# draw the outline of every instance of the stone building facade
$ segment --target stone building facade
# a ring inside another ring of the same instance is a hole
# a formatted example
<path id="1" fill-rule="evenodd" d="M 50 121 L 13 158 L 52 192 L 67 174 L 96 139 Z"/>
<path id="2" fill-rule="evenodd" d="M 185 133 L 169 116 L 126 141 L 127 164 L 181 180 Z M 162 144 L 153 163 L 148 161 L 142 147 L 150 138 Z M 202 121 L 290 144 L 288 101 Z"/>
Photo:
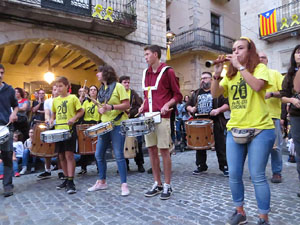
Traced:
<path id="1" fill-rule="evenodd" d="M 300 24 L 296 23 L 292 25 L 294 14 L 298 18 L 300 15 L 300 2 L 292 0 L 263 0 L 256 4 L 256 1 L 244 0 L 240 0 L 241 12 L 240 10 L 241 23 L 242 27 L 241 29 L 243 37 L 244 35 L 252 39 L 256 45 L 257 49 L 266 53 L 269 59 L 269 68 L 277 70 L 284 74 L 287 72 L 289 66 L 291 53 L 294 48 L 299 42 L 300 38 L 299 37 Z M 276 18 L 277 32 L 264 36 L 260 35 L 260 27 L 259 15 L 274 9 L 276 10 Z M 287 20 L 287 27 L 282 27 L 284 18 Z M 298 23 L 299 19 L 297 19 Z"/>
<path id="2" fill-rule="evenodd" d="M 134 10 L 131 16 L 136 16 L 133 25 L 129 26 L 122 24 L 115 19 L 114 22 L 101 20 L 90 15 L 83 15 L 58 10 L 54 8 L 42 7 L 43 0 L 3 0 L 0 4 L 0 61 L 6 68 L 5 81 L 15 87 L 24 87 L 24 82 L 42 81 L 45 72 L 56 63 L 56 67 L 52 69 L 56 76 L 61 75 L 68 77 L 73 84 L 82 85 L 86 79 L 88 85 L 99 84 L 95 76 L 98 65 L 106 63 L 112 66 L 119 76 L 130 75 L 132 87 L 141 93 L 141 79 L 143 69 L 147 67 L 144 58 L 144 47 L 149 44 L 156 44 L 166 49 L 166 1 L 154 0 L 149 1 L 139 0 L 126 2 L 136 4 L 129 10 Z M 93 14 L 96 4 L 102 4 L 105 12 L 105 1 L 95 0 L 90 8 Z M 110 1 L 116 3 L 111 7 L 117 7 L 119 1 Z M 165 60 L 165 50 L 161 60 Z M 47 56 L 52 63 L 47 63 Z M 45 0 L 52 3 L 53 0 Z M 72 52 L 68 56 L 68 51 Z"/>
<path id="3" fill-rule="evenodd" d="M 216 59 L 218 55 L 231 53 L 231 50 L 234 40 L 240 37 L 240 13 L 239 0 L 173 0 L 167 2 L 167 28 L 176 34 L 174 42 L 171 45 L 171 59 L 167 63 L 172 66 L 180 80 L 180 84 L 183 94 L 189 95 L 191 90 L 199 89 L 201 73 L 205 71 L 212 71 L 214 68 L 205 68 L 205 60 Z"/>

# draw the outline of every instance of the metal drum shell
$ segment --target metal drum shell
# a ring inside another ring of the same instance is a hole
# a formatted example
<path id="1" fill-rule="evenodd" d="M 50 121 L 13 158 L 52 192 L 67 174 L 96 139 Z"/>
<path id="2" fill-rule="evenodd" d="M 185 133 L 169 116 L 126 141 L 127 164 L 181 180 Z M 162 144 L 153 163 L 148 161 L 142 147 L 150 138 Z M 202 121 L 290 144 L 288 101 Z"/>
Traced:
<path id="1" fill-rule="evenodd" d="M 154 131 L 155 129 L 155 124 L 153 118 L 149 118 L 141 117 L 140 118 L 136 118 L 125 120 L 121 122 L 121 134 L 124 135 L 131 137 L 136 137 L 148 134 Z"/>
<path id="2" fill-rule="evenodd" d="M 0 144 L 6 143 L 9 139 L 10 135 L 9 129 L 5 126 L 0 126 L 0 133 L 1 131 L 0 136 L 1 134 L 0 139 Z"/>
<path id="3" fill-rule="evenodd" d="M 84 132 L 86 136 L 90 137 L 91 138 L 97 137 L 107 133 L 113 130 L 114 126 L 114 125 L 113 121 L 108 121 L 110 122 L 105 122 L 94 125 L 90 127 Z"/>

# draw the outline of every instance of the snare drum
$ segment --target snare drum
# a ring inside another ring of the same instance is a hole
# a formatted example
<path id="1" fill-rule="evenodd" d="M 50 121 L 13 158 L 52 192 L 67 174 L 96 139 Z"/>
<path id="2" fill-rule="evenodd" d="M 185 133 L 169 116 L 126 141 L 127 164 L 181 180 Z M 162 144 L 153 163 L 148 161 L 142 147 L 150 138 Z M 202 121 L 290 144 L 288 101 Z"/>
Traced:
<path id="1" fill-rule="evenodd" d="M 69 130 L 63 129 L 58 129 L 56 130 L 49 130 L 41 132 L 40 136 L 41 140 L 45 143 L 54 143 L 63 141 L 67 140 L 71 138 L 71 134 Z"/>
<path id="2" fill-rule="evenodd" d="M 54 143 L 50 144 L 42 142 L 40 138 L 40 133 L 48 129 L 45 123 L 36 123 L 34 126 L 34 133 L 32 143 L 31 154 L 36 156 L 43 157 L 53 157 L 57 155 L 55 152 L 55 145 Z"/>
<path id="3" fill-rule="evenodd" d="M 99 136 L 107 133 L 113 130 L 114 126 L 113 121 L 108 121 L 110 122 L 106 122 L 100 123 L 96 125 L 92 126 L 85 130 L 85 135 L 91 138 Z"/>
<path id="4" fill-rule="evenodd" d="M 187 136 L 187 146 L 192 149 L 199 150 L 207 150 L 214 146 L 215 142 L 214 140 L 213 127 L 213 121 L 209 119 L 195 119 L 186 122 L 185 125 Z"/>
<path id="5" fill-rule="evenodd" d="M 124 157 L 130 159 L 130 158 L 134 158 L 136 155 L 137 150 L 138 152 L 138 145 L 137 138 L 135 137 L 131 137 L 127 136 L 125 139 L 124 148 Z"/>
<path id="6" fill-rule="evenodd" d="M 5 126 L 0 126 L 0 144 L 4 144 L 5 143 L 9 140 L 10 134 L 9 129 Z"/>
<path id="7" fill-rule="evenodd" d="M 152 132 L 155 130 L 155 124 L 153 118 L 141 117 L 138 118 L 130 119 L 122 121 L 121 124 L 121 134 L 124 135 L 131 137 L 135 137 L 151 133 Z"/>
<path id="8" fill-rule="evenodd" d="M 77 125 L 76 128 L 78 139 L 78 154 L 83 155 L 95 154 L 96 148 L 97 138 L 92 138 L 88 137 L 85 135 L 85 131 L 89 128 L 93 126 L 93 124 L 79 124 L 81 125 Z"/>

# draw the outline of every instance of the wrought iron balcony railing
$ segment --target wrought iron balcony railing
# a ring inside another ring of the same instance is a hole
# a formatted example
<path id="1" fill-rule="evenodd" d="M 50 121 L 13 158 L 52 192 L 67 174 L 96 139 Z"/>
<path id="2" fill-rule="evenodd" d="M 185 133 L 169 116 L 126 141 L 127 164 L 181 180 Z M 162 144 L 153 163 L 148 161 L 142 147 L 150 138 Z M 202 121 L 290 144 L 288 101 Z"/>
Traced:
<path id="1" fill-rule="evenodd" d="M 127 25 L 136 27 L 136 0 L 5 0 L 9 2 L 22 3 L 28 5 L 35 6 L 41 8 L 45 8 L 62 11 L 74 14 L 81 15 L 89 17 L 94 17 L 100 20 L 102 17 L 102 20 L 109 20 L 110 16 L 115 23 Z M 108 17 L 105 16 L 108 15 Z"/>
<path id="2" fill-rule="evenodd" d="M 295 0 L 295 1 L 277 8 L 275 8 L 266 12 L 262 13 L 258 15 L 259 29 L 259 34 L 262 39 L 267 39 L 281 36 L 285 36 L 284 34 L 292 35 L 291 33 L 300 30 L 300 0 Z M 298 36 L 297 32 L 296 33 Z"/>
<path id="3" fill-rule="evenodd" d="M 232 45 L 234 41 L 235 40 L 231 38 L 202 28 L 196 28 L 198 29 L 189 30 L 176 35 L 175 40 L 171 45 L 171 53 L 175 53 L 182 52 L 188 50 L 196 50 L 200 49 L 204 47 L 209 48 L 215 50 L 222 51 L 226 53 L 228 53 L 232 52 Z"/>

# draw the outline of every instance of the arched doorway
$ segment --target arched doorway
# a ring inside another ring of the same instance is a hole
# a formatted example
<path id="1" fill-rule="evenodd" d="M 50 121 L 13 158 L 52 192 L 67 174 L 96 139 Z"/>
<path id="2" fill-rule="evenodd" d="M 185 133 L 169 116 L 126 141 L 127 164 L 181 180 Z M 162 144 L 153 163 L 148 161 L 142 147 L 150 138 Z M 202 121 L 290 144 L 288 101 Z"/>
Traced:
<path id="1" fill-rule="evenodd" d="M 41 88 L 48 89 L 44 79 L 44 75 L 47 71 L 51 71 L 57 76 L 66 76 L 75 88 L 83 84 L 86 79 L 87 81 L 87 85 L 98 84 L 98 82 L 95 75 L 98 65 L 104 64 L 104 61 L 100 58 L 87 50 L 75 45 L 57 40 L 45 39 L 22 39 L 24 40 L 13 41 L 0 45 L 0 62 L 5 66 L 6 70 L 5 81 L 15 87 L 20 87 L 31 93 L 40 85 Z"/>

